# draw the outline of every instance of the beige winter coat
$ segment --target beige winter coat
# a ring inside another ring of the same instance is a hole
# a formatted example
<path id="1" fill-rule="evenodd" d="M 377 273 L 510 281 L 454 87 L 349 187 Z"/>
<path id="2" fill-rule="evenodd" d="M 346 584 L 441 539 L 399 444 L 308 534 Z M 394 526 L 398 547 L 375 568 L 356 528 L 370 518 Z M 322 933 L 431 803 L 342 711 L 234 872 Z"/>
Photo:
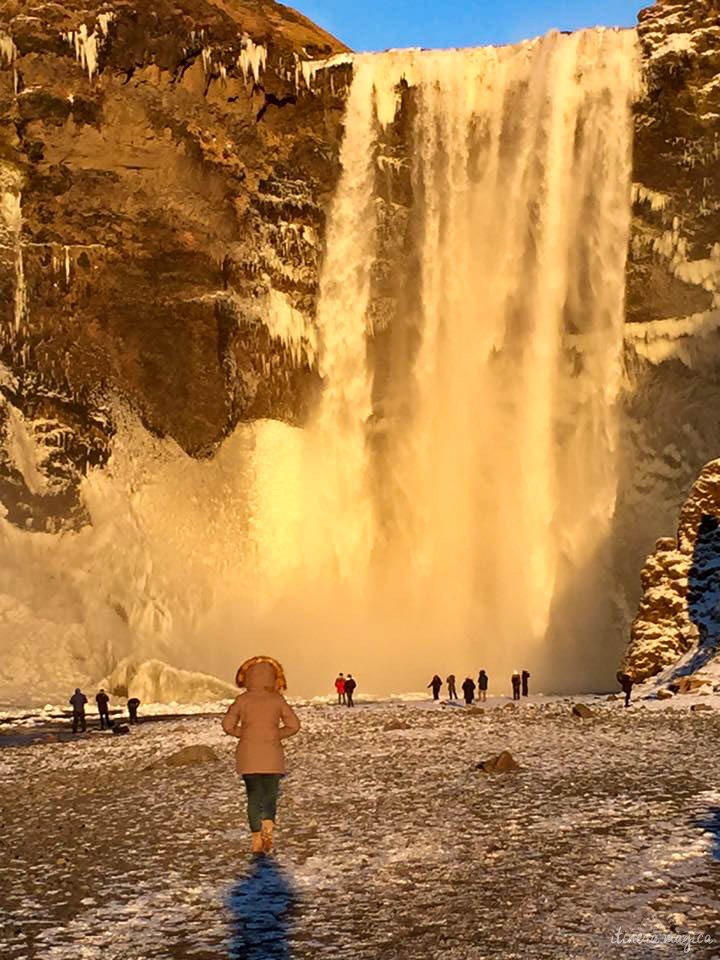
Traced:
<path id="1" fill-rule="evenodd" d="M 257 663 L 248 669 L 245 681 L 246 692 L 237 697 L 226 713 L 222 723 L 225 733 L 239 738 L 236 754 L 236 768 L 240 774 L 266 773 L 282 774 L 286 772 L 282 740 L 296 734 L 300 728 L 300 721 L 282 695 L 275 691 L 276 670 L 268 663 Z"/>

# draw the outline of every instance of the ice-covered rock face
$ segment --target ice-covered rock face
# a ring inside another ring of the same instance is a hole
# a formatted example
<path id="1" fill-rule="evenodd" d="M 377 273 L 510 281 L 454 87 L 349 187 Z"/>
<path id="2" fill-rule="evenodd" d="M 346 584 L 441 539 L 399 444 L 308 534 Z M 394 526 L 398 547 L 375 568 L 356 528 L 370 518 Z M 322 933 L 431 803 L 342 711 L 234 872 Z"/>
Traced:
<path id="1" fill-rule="evenodd" d="M 312 318 L 324 221 L 324 202 L 336 179 L 341 103 L 331 92 L 319 99 L 297 80 L 301 62 L 340 53 L 344 46 L 294 11 L 276 4 L 154 0 L 137 4 L 71 0 L 60 4 L 7 0 L 0 11 L 0 357 L 14 379 L 1 381 L 0 392 L 36 432 L 51 421 L 63 435 L 68 470 L 81 476 L 89 463 L 102 462 L 112 428 L 104 403 L 110 393 L 122 394 L 156 434 L 173 437 L 191 455 L 205 454 L 241 420 L 267 416 L 294 422 L 301 419 L 312 383 Z M 14 521 L 41 530 L 80 519 L 76 490 L 50 508 L 23 481 L 9 455 L 1 456 L 0 481 Z M 0 408 L 0 429 L 11 414 Z"/>

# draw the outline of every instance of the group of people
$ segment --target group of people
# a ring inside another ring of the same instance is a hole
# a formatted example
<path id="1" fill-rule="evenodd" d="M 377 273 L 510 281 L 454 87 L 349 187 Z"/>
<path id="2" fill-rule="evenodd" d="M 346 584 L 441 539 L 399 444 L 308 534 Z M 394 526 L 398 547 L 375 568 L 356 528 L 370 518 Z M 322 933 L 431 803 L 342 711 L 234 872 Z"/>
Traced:
<path id="1" fill-rule="evenodd" d="M 351 674 L 344 675 L 343 673 L 339 673 L 335 681 L 335 687 L 338 699 L 338 704 L 345 705 L 349 707 L 354 707 L 354 701 L 353 696 L 357 686 L 356 681 Z"/>
<path id="2" fill-rule="evenodd" d="M 84 733 L 87 729 L 87 720 L 85 710 L 88 700 L 87 696 L 77 687 L 74 693 L 69 700 L 73 713 L 72 732 L 77 733 L 79 729 Z M 109 708 L 110 698 L 102 687 L 95 697 L 100 723 L 100 730 L 111 729 L 113 722 L 110 717 Z M 129 721 L 132 725 L 138 722 L 138 711 L 141 701 L 136 697 L 128 698 L 127 705 Z"/>
<path id="3" fill-rule="evenodd" d="M 482 668 L 479 673 L 477 683 L 470 677 L 466 677 L 461 687 L 465 703 L 469 705 L 474 702 L 477 690 L 478 700 L 482 702 L 487 699 L 488 684 L 488 673 Z M 526 669 L 521 672 L 515 670 L 511 677 L 511 685 L 514 700 L 519 700 L 521 695 L 525 697 L 529 696 L 529 684 L 530 674 Z M 427 687 L 432 690 L 434 700 L 439 700 L 443 682 L 436 673 Z M 451 674 L 446 679 L 447 691 L 449 700 L 458 700 L 455 675 Z"/>

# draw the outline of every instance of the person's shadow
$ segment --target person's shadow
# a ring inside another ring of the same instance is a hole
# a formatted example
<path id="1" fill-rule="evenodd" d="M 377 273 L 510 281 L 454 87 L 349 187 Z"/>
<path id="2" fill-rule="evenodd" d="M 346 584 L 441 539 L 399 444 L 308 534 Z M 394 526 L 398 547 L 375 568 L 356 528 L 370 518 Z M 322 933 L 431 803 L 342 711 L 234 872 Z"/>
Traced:
<path id="1" fill-rule="evenodd" d="M 228 950 L 229 960 L 291 960 L 290 934 L 293 914 L 297 905 L 297 897 L 290 878 L 272 856 L 260 856 L 253 860 L 247 873 L 236 881 L 228 894 L 227 905 L 232 916 Z"/>
<path id="2" fill-rule="evenodd" d="M 687 600 L 689 617 L 696 626 L 699 634 L 697 650 L 688 662 L 679 667 L 673 674 L 673 678 L 690 675 L 703 667 L 718 652 L 718 633 L 720 629 L 720 565 L 717 560 L 720 555 L 720 522 L 717 517 L 705 514 L 701 518 L 693 551 L 693 559 L 688 578 L 688 593 Z"/>
<path id="3" fill-rule="evenodd" d="M 710 855 L 715 861 L 720 861 L 720 807 L 715 807 L 709 809 L 706 813 L 696 819 L 695 825 L 711 836 L 710 847 Z"/>

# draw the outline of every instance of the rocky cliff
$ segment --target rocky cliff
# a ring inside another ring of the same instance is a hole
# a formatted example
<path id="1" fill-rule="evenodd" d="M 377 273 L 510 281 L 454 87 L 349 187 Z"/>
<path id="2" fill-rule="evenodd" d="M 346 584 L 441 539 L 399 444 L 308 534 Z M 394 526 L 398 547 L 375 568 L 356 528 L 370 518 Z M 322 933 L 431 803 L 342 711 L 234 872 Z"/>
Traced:
<path id="1" fill-rule="evenodd" d="M 720 451 L 720 436 L 716 386 L 720 369 L 718 330 L 720 323 L 720 4 L 715 0 L 660 0 L 639 14 L 638 34 L 642 52 L 645 90 L 636 115 L 634 218 L 628 269 L 626 384 L 623 411 L 622 473 L 618 509 L 618 565 L 621 581 L 630 584 L 652 537 L 674 530 L 680 512 L 679 536 L 660 539 L 642 571 L 642 595 L 625 664 L 641 680 L 668 669 L 677 660 L 695 667 L 713 647 L 716 629 L 712 613 L 715 555 L 720 546 L 709 527 L 720 503 L 720 472 L 715 459 Z M 630 612 L 635 600 L 631 588 L 625 597 Z"/>
<path id="2" fill-rule="evenodd" d="M 44 530 L 83 518 L 76 483 L 88 466 L 104 461 L 113 429 L 111 402 L 126 402 L 155 434 L 171 437 L 190 454 L 203 456 L 241 420 L 268 417 L 298 421 L 312 392 L 314 337 L 312 327 L 326 200 L 337 178 L 342 101 L 329 87 L 321 97 L 308 94 L 301 63 L 341 52 L 344 46 L 294 11 L 268 0 L 185 0 L 136 4 L 119 0 L 70 0 L 62 4 L 5 0 L 0 6 L 0 363 L 0 427 L 6 436 L 0 456 L 0 496 L 14 523 Z"/>
<path id="3" fill-rule="evenodd" d="M 623 665 L 637 680 L 643 681 L 675 665 L 680 676 L 705 670 L 720 650 L 720 459 L 707 465 L 694 485 L 681 513 L 677 537 L 660 539 L 642 571 L 643 596 L 638 615 L 633 624 L 630 646 Z"/>

